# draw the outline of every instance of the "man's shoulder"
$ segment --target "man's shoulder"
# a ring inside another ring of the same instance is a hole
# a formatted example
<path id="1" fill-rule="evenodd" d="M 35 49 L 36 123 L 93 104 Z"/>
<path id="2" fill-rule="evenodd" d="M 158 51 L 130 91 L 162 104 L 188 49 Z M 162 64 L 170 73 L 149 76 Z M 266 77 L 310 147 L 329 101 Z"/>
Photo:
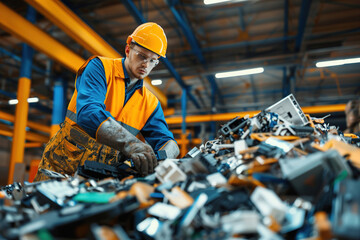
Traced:
<path id="1" fill-rule="evenodd" d="M 102 61 L 113 62 L 121 62 L 123 58 L 113 58 L 102 56 L 98 56 L 96 57 Z"/>
<path id="2" fill-rule="evenodd" d="M 112 58 L 100 56 L 97 58 L 100 59 L 106 74 L 106 75 L 110 74 L 111 76 L 112 74 L 116 77 L 124 78 L 124 72 L 123 68 L 122 63 L 123 58 Z"/>
<path id="3" fill-rule="evenodd" d="M 158 100 L 156 96 L 144 85 L 143 86 L 143 94 L 145 98 L 151 101 L 156 102 L 157 105 Z"/>

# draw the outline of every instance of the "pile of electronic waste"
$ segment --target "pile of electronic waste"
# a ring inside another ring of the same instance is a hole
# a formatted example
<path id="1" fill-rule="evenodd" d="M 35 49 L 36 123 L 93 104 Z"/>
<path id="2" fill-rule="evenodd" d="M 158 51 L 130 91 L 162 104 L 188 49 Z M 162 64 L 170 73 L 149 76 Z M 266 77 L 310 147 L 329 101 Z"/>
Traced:
<path id="1" fill-rule="evenodd" d="M 335 128 L 326 123 L 324 119 L 316 119 L 304 114 L 293 96 L 291 95 L 253 117 L 235 118 L 221 127 L 218 138 L 193 149 L 182 159 L 165 159 L 159 162 L 154 174 L 144 177 L 134 176 L 132 171 L 127 171 L 123 165 L 111 166 L 86 161 L 80 172 L 74 177 L 48 172 L 55 179 L 47 181 L 32 183 L 16 183 L 3 187 L 0 193 L 0 239 L 187 239 L 359 239 L 360 233 L 360 137 L 352 134 L 344 135 Z"/>

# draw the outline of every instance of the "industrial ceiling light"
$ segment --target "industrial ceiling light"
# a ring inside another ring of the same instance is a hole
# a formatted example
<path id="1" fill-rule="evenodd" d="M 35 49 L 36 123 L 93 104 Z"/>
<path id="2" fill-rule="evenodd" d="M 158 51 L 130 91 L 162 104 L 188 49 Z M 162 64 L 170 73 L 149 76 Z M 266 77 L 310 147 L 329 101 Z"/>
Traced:
<path id="1" fill-rule="evenodd" d="M 31 98 L 29 98 L 27 99 L 28 103 L 32 103 L 39 102 L 39 98 L 35 97 Z M 8 101 L 9 105 L 13 105 L 18 104 L 18 99 L 12 99 Z"/>
<path id="2" fill-rule="evenodd" d="M 230 0 L 204 0 L 204 4 L 207 5 L 220 3 L 232 1 L 235 2 L 239 2 L 246 1 L 248 0 L 236 0 L 238 1 Z"/>
<path id="3" fill-rule="evenodd" d="M 338 66 L 347 64 L 360 63 L 360 58 L 350 58 L 346 59 L 342 59 L 336 60 L 324 61 L 318 62 L 316 63 L 316 67 L 321 68 L 321 67 L 325 67 Z"/>
<path id="4" fill-rule="evenodd" d="M 31 98 L 29 98 L 27 99 L 28 103 L 32 103 L 39 102 L 39 98 L 35 97 Z"/>
<path id="5" fill-rule="evenodd" d="M 231 0 L 204 0 L 204 4 L 207 5 L 219 3 L 230 1 Z"/>
<path id="6" fill-rule="evenodd" d="M 152 80 L 151 83 L 152 85 L 156 86 L 157 85 L 161 85 L 162 84 L 162 80 L 160 79 L 154 79 L 156 80 Z"/>
<path id="7" fill-rule="evenodd" d="M 16 99 L 12 99 L 8 101 L 9 105 L 14 105 L 18 103 L 18 100 Z"/>
<path id="8" fill-rule="evenodd" d="M 260 68 L 255 68 L 242 70 L 236 71 L 227 72 L 219 73 L 215 74 L 215 77 L 218 78 L 225 78 L 239 76 L 247 75 L 256 74 L 264 72 L 264 68 L 262 67 L 258 67 Z"/>

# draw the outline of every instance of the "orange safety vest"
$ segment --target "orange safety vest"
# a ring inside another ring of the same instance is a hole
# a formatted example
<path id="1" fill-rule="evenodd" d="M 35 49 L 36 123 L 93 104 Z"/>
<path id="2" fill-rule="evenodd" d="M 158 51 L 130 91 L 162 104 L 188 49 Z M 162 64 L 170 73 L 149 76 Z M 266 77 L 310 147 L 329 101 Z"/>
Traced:
<path id="1" fill-rule="evenodd" d="M 136 90 L 124 107 L 125 95 L 125 76 L 121 58 L 116 59 L 104 57 L 97 57 L 101 60 L 104 67 L 107 84 L 107 91 L 104 103 L 108 112 L 127 130 L 135 136 L 141 138 L 140 132 L 153 112 L 156 108 L 158 104 L 158 99 L 144 86 L 141 88 Z M 68 106 L 67 112 L 65 120 L 74 126 L 77 122 L 76 107 L 77 91 L 76 87 L 74 93 Z M 89 62 L 91 60 L 97 56 L 93 56 L 84 63 L 78 71 L 77 76 L 81 75 L 83 71 Z"/>

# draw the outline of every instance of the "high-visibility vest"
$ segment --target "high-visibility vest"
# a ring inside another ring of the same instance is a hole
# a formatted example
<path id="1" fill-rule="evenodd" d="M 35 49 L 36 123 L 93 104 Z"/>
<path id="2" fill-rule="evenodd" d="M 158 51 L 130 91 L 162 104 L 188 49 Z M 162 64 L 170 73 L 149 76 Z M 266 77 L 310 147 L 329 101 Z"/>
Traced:
<path id="1" fill-rule="evenodd" d="M 97 57 L 101 60 L 104 67 L 107 84 L 107 90 L 104 102 L 107 111 L 126 129 L 135 136 L 142 138 L 138 135 L 146 123 L 148 119 L 156 108 L 158 104 L 158 99 L 144 86 L 141 88 L 136 90 L 124 107 L 125 95 L 125 77 L 121 58 L 113 59 L 115 58 Z M 75 125 L 77 121 L 76 108 L 77 90 L 76 87 L 68 107 L 65 121 L 68 121 L 71 125 Z M 86 61 L 80 68 L 77 74 L 77 76 L 81 75 L 83 71 L 89 62 L 91 60 L 97 56 L 93 56 Z"/>

